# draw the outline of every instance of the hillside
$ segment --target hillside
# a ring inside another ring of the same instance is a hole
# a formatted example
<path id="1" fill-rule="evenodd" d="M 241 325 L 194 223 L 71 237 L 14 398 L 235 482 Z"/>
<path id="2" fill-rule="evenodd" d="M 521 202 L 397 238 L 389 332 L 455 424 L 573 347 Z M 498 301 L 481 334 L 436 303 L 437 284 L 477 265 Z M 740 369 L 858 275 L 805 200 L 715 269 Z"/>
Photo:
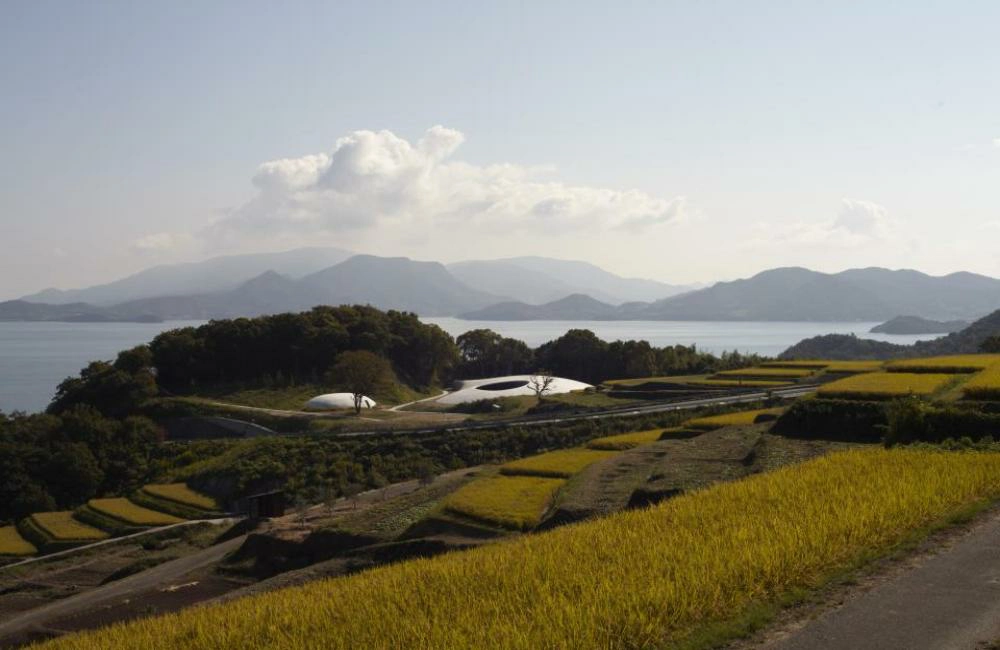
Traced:
<path id="1" fill-rule="evenodd" d="M 67 290 L 49 289 L 23 297 L 24 301 L 46 304 L 89 303 L 94 305 L 107 306 L 134 300 L 159 297 L 203 294 L 230 290 L 267 271 L 271 271 L 294 278 L 301 277 L 344 261 L 353 254 L 348 251 L 336 248 L 304 248 L 281 252 L 224 256 L 193 263 L 155 266 L 113 282 L 84 288 Z"/>
<path id="2" fill-rule="evenodd" d="M 540 305 L 532 305 L 521 302 L 503 302 L 475 311 L 462 314 L 458 317 L 469 320 L 611 320 L 617 318 L 620 313 L 619 309 L 611 305 L 582 294 L 573 294 L 561 299 Z"/>
<path id="3" fill-rule="evenodd" d="M 975 318 L 1000 306 L 1000 280 L 967 273 L 957 273 L 946 276 L 932 276 L 915 271 L 874 268 L 848 270 L 837 274 L 827 274 L 794 267 L 765 271 L 747 279 L 719 283 L 709 288 L 655 302 L 644 310 L 646 318 L 662 320 L 739 320 L 792 321 L 855 320 L 884 321 L 900 314 L 919 313 L 928 318 L 943 319 Z"/>
<path id="4" fill-rule="evenodd" d="M 956 332 L 968 326 L 969 322 L 963 320 L 945 321 L 937 321 L 914 316 L 898 316 L 872 328 L 870 332 L 875 333 L 898 334 L 902 335 L 909 334 L 942 334 Z"/>
<path id="5" fill-rule="evenodd" d="M 535 256 L 525 256 L 498 260 L 461 262 L 448 265 L 448 270 L 460 280 L 485 291 L 532 304 L 540 304 L 576 293 L 588 295 L 600 301 L 614 305 L 636 301 L 647 302 L 661 299 L 688 291 L 691 287 L 674 285 L 647 279 L 627 278 L 616 275 L 587 262 L 555 259 Z"/>
<path id="6" fill-rule="evenodd" d="M 1000 333 L 1000 310 L 997 310 L 961 330 L 929 341 L 919 341 L 912 345 L 901 345 L 861 338 L 851 335 L 832 334 L 808 338 L 803 340 L 781 353 L 780 359 L 882 359 L 952 354 L 963 354 L 979 352 L 980 346 L 986 338 Z"/>

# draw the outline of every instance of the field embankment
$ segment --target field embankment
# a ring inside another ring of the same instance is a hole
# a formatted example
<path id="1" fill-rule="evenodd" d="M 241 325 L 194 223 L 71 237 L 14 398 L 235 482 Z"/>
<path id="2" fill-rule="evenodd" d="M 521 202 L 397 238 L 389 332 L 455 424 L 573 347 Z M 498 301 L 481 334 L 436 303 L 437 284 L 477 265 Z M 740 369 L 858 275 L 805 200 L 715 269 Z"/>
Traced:
<path id="1" fill-rule="evenodd" d="M 681 641 L 711 638 L 711 631 L 800 591 L 818 586 L 838 572 L 891 549 L 970 505 L 1000 496 L 1000 454 L 868 449 L 844 452 L 737 482 L 720 485 L 655 506 L 467 552 L 400 564 L 351 576 L 157 619 L 146 620 L 54 641 L 50 647 L 87 649 L 101 647 L 375 647 L 658 647 Z"/>

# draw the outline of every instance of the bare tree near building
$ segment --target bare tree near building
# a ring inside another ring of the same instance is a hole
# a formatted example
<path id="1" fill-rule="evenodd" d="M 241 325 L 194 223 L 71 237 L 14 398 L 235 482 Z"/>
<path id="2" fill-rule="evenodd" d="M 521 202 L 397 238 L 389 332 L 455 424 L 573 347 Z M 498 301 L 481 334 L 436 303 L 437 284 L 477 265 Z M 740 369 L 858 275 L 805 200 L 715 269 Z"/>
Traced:
<path id="1" fill-rule="evenodd" d="M 544 370 L 540 370 L 529 377 L 528 386 L 533 391 L 540 402 L 543 400 L 545 395 L 551 391 L 551 387 L 555 379 L 550 372 Z"/>
<path id="2" fill-rule="evenodd" d="M 329 382 L 352 394 L 356 413 L 359 414 L 365 406 L 365 397 L 388 387 L 393 383 L 394 377 L 391 364 L 384 358 L 367 350 L 355 350 L 345 352 L 339 355 L 334 365 L 329 371 L 327 377 Z"/>

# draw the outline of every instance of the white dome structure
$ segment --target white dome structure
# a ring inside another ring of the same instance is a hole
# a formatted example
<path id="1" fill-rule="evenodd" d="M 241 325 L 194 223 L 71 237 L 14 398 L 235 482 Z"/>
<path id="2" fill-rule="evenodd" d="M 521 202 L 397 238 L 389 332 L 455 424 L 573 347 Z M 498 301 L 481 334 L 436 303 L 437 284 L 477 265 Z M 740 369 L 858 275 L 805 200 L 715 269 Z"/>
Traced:
<path id="1" fill-rule="evenodd" d="M 453 405 L 503 397 L 534 396 L 535 392 L 531 387 L 529 383 L 531 375 L 516 375 L 509 376 L 461 381 L 456 383 L 456 390 L 438 399 L 437 403 L 447 405 Z M 550 395 L 570 392 L 593 388 L 590 384 L 559 377 L 554 377 L 545 394 Z"/>
<path id="2" fill-rule="evenodd" d="M 331 410 L 355 408 L 353 393 L 345 393 L 332 393 L 320 395 L 313 398 L 308 401 L 305 406 L 305 410 Z M 376 407 L 376 402 L 367 396 L 362 396 L 362 408 L 370 409 Z"/>

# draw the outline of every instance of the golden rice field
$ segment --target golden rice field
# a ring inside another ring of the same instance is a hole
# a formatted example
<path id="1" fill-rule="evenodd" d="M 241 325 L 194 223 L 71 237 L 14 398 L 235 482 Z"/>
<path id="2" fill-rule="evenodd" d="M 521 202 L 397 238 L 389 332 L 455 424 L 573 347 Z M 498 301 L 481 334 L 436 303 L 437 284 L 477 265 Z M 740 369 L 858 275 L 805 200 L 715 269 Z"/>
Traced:
<path id="1" fill-rule="evenodd" d="M 753 424 L 756 418 L 761 415 L 780 415 L 784 408 L 778 408 L 760 409 L 730 413 L 720 415 L 697 418 L 684 422 L 684 426 L 693 429 L 712 430 L 728 426 L 746 425 Z"/>
<path id="2" fill-rule="evenodd" d="M 544 453 L 510 462 L 501 466 L 500 473 L 507 475 L 515 475 L 534 476 L 552 478 L 568 478 L 581 471 L 591 464 L 614 455 L 614 452 L 582 448 L 573 448 Z"/>
<path id="3" fill-rule="evenodd" d="M 0 556 L 12 556 L 17 557 L 34 555 L 37 551 L 36 547 L 22 537 L 15 526 L 0 526 Z"/>
<path id="4" fill-rule="evenodd" d="M 717 373 L 714 377 L 725 378 L 745 377 L 752 378 L 784 378 L 795 379 L 808 377 L 814 374 L 814 370 L 807 368 L 795 368 L 767 367 L 759 366 L 754 367 L 722 371 Z"/>
<path id="5" fill-rule="evenodd" d="M 888 363 L 886 367 L 890 372 L 937 373 L 970 373 L 977 372 L 993 365 L 1000 363 L 1000 354 L 968 354 L 893 361 Z"/>
<path id="6" fill-rule="evenodd" d="M 1000 364 L 994 364 L 994 365 L 982 371 L 973 377 L 963 385 L 963 393 L 966 398 L 992 400 L 1000 399 Z"/>
<path id="7" fill-rule="evenodd" d="M 824 385 L 818 388 L 817 393 L 822 397 L 830 397 L 872 399 L 892 398 L 911 394 L 921 396 L 930 395 L 942 389 L 957 378 L 952 374 L 912 373 L 893 372 L 881 372 L 852 375 Z"/>
<path id="8" fill-rule="evenodd" d="M 174 516 L 149 509 L 135 504 L 125 498 L 106 498 L 104 499 L 93 499 L 88 502 L 88 506 L 99 513 L 136 526 L 157 526 L 178 523 L 184 520 Z"/>
<path id="9" fill-rule="evenodd" d="M 817 587 L 846 567 L 891 549 L 917 532 L 982 500 L 1000 498 L 1000 454 L 868 448 L 837 453 L 732 483 L 719 484 L 657 505 L 472 550 L 407 562 L 157 618 L 140 620 L 85 634 L 63 636 L 49 642 L 48 647 L 69 649 L 182 647 L 195 649 L 234 648 L 639 648 L 664 647 L 714 623 L 731 620 L 755 605 L 774 602 L 793 591 Z"/>
<path id="10" fill-rule="evenodd" d="M 75 519 L 71 511 L 36 513 L 29 517 L 36 527 L 53 540 L 58 541 L 79 541 L 83 542 L 98 541 L 109 537 L 108 533 L 97 528 L 88 525 Z"/>
<path id="11" fill-rule="evenodd" d="M 447 497 L 443 505 L 445 510 L 485 522 L 516 530 L 528 530 L 537 526 L 548 509 L 556 493 L 567 482 L 563 479 L 528 476 L 505 476 L 501 475 L 477 480 L 467 484 Z"/>
<path id="12" fill-rule="evenodd" d="M 142 491 L 152 496 L 181 504 L 187 506 L 209 511 L 214 511 L 220 509 L 214 498 L 196 492 L 183 483 L 174 483 L 172 484 L 148 484 L 143 487 Z"/>
<path id="13" fill-rule="evenodd" d="M 588 448 L 596 450 L 615 451 L 622 451 L 657 441 L 660 437 L 664 430 L 663 428 L 615 435 L 598 438 L 590 441 L 587 445 Z"/>
<path id="14" fill-rule="evenodd" d="M 884 362 L 876 360 L 847 361 L 825 360 L 791 360 L 789 361 L 775 361 L 762 363 L 761 367 L 780 368 L 805 368 L 815 370 L 822 370 L 833 373 L 873 372 L 883 367 Z"/>
<path id="15" fill-rule="evenodd" d="M 705 379 L 688 382 L 693 385 L 699 385 L 725 387 L 756 387 L 767 388 L 787 386 L 791 385 L 792 382 L 776 380 L 731 379 Z"/>

